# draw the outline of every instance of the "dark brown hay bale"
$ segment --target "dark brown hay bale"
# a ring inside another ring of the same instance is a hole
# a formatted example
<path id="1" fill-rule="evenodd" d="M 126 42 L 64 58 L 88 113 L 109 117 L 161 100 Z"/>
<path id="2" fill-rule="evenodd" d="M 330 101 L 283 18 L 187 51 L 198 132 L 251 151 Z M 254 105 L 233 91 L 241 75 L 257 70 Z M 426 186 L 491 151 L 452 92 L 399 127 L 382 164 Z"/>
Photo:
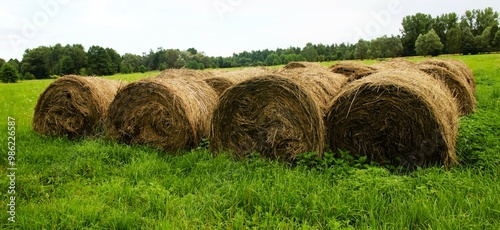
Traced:
<path id="1" fill-rule="evenodd" d="M 293 160 L 298 154 L 315 151 L 322 153 L 324 146 L 324 133 L 325 129 L 323 121 L 320 115 L 320 108 L 309 90 L 300 83 L 288 78 L 276 75 L 265 75 L 244 81 L 228 89 L 221 97 L 212 119 L 210 141 L 213 152 L 228 151 L 239 157 L 243 157 L 255 151 L 267 157 L 288 161 Z"/>
<path id="2" fill-rule="evenodd" d="M 125 83 L 117 81 L 94 77 L 84 77 L 71 75 L 59 78 L 49 85 L 47 89 L 40 95 L 34 111 L 33 123 L 33 127 L 36 132 L 46 135 L 68 136 L 68 138 L 73 138 L 85 136 L 93 136 L 102 130 L 103 122 L 108 110 L 109 106 L 120 86 Z"/>
<path id="3" fill-rule="evenodd" d="M 434 79 L 418 71 L 408 70 L 402 71 L 390 70 L 377 73 L 351 83 L 344 87 L 333 102 L 327 120 L 328 142 L 332 149 L 341 149 L 349 152 L 356 157 L 365 156 L 370 160 L 383 164 L 388 163 L 404 166 L 410 168 L 432 164 L 443 164 L 448 167 L 456 163 L 455 146 L 457 136 L 458 116 L 456 105 L 448 89 Z"/>
<path id="4" fill-rule="evenodd" d="M 476 102 L 474 95 L 467 82 L 461 77 L 453 73 L 445 68 L 438 65 L 423 64 L 419 64 L 418 69 L 426 73 L 445 84 L 451 92 L 457 103 L 458 108 L 461 115 L 467 115 L 473 113 L 475 108 Z"/>
<path id="5" fill-rule="evenodd" d="M 209 122 L 217 101 L 217 94 L 204 81 L 192 78 L 174 77 L 169 78 L 157 77 L 138 81 L 130 84 L 118 92 L 115 99 L 110 106 L 110 111 L 106 123 L 108 137 L 117 141 L 129 144 L 146 144 L 170 152 L 175 152 L 196 147 L 202 139 L 208 137 L 210 127 Z"/>
<path id="6" fill-rule="evenodd" d="M 420 64 L 425 64 L 436 65 L 445 68 L 456 75 L 461 77 L 467 82 L 473 93 L 475 92 L 476 86 L 475 79 L 473 74 L 470 68 L 463 62 L 458 60 L 450 59 L 426 59 L 428 60 L 421 61 Z"/>
<path id="7" fill-rule="evenodd" d="M 370 66 L 357 62 L 352 62 L 346 61 L 344 62 L 340 62 L 329 67 L 329 70 L 334 73 L 341 74 L 347 77 L 349 82 L 359 79 L 374 73 L 377 72 L 377 68 Z"/>

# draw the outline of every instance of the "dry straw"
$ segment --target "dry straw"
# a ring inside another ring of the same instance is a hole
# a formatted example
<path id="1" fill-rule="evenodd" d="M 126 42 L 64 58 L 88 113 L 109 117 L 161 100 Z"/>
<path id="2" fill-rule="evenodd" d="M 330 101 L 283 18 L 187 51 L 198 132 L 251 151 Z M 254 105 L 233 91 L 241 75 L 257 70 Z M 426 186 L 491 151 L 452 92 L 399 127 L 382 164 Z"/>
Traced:
<path id="1" fill-rule="evenodd" d="M 326 89 L 338 90 L 346 79 L 342 76 L 335 75 L 326 70 L 324 72 L 336 77 L 343 83 L 334 82 L 339 86 L 331 85 L 334 80 L 330 80 L 320 74 L 315 74 L 313 69 L 304 67 L 294 68 L 289 67 L 274 74 L 265 75 L 248 79 L 228 89 L 221 97 L 212 119 L 210 143 L 213 151 L 228 151 L 239 157 L 243 157 L 253 152 L 257 152 L 264 156 L 285 161 L 293 161 L 298 154 L 316 151 L 320 156 L 324 148 L 325 136 L 325 129 L 322 110 L 324 97 L 335 94 L 334 92 L 324 93 Z"/>
<path id="2" fill-rule="evenodd" d="M 457 74 L 452 72 L 445 68 L 438 65 L 423 64 L 419 64 L 417 68 L 422 71 L 426 73 L 445 84 L 451 92 L 453 96 L 456 100 L 460 115 L 467 115 L 473 113 L 475 108 L 476 102 L 473 91 L 469 86 L 468 82 L 466 82 L 464 78 Z"/>
<path id="3" fill-rule="evenodd" d="M 459 60 L 451 59 L 426 59 L 428 60 L 421 61 L 420 64 L 425 64 L 436 65 L 444 68 L 453 73 L 454 75 L 462 77 L 468 84 L 472 92 L 474 93 L 476 88 L 476 84 L 474 76 L 470 68 L 463 62 Z"/>
<path id="4" fill-rule="evenodd" d="M 122 82 L 94 77 L 85 77 L 71 75 L 60 78 L 51 83 L 44 92 L 40 95 L 34 111 L 33 124 L 34 130 L 42 134 L 48 135 L 67 136 L 70 138 L 75 138 L 85 136 L 93 136 L 97 134 L 102 130 L 103 122 L 107 112 L 108 108 L 116 93 L 123 83 Z"/>
<path id="5" fill-rule="evenodd" d="M 374 67 L 362 64 L 363 63 L 348 61 L 344 61 L 333 65 L 329 68 L 331 72 L 341 74 L 347 77 L 349 82 L 359 79 L 374 73 L 378 70 Z"/>
<path id="6" fill-rule="evenodd" d="M 260 67 L 253 67 L 251 68 L 244 68 L 242 69 L 229 71 L 225 70 L 215 70 L 211 72 L 212 76 L 204 78 L 204 81 L 208 84 L 217 92 L 219 96 L 228 88 L 236 84 L 252 77 L 256 77 L 270 73 L 271 71 L 266 68 Z"/>
<path id="7" fill-rule="evenodd" d="M 196 147 L 202 139 L 208 137 L 210 127 L 209 122 L 217 101 L 217 94 L 203 80 L 181 76 L 160 77 L 140 80 L 131 84 L 119 91 L 114 101 L 112 102 L 106 124 L 109 138 L 128 144 L 146 144 L 170 152 L 176 152 Z"/>
<path id="8" fill-rule="evenodd" d="M 457 136 L 458 114 L 455 102 L 448 89 L 434 79 L 418 71 L 409 69 L 404 71 L 390 70 L 382 71 L 353 82 L 346 86 L 333 101 L 327 120 L 328 139 L 331 148 L 348 151 L 355 156 L 366 156 L 371 160 L 384 164 L 388 163 L 413 168 L 433 164 L 442 164 L 450 166 L 456 163 L 455 146 Z"/>

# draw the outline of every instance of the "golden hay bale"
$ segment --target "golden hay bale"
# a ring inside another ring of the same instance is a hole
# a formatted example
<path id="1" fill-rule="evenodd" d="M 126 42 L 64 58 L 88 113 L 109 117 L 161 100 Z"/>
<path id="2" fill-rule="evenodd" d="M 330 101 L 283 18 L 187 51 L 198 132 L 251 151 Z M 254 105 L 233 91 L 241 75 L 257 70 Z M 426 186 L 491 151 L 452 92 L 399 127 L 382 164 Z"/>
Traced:
<path id="1" fill-rule="evenodd" d="M 68 136 L 68 138 L 74 138 L 84 136 L 93 136 L 102 130 L 104 120 L 110 104 L 118 90 L 124 83 L 117 81 L 94 77 L 84 77 L 72 75 L 68 75 L 60 78 L 51 83 L 44 92 L 40 95 L 34 111 L 33 123 L 33 127 L 35 131 L 45 135 L 49 135 Z"/>
<path id="2" fill-rule="evenodd" d="M 369 160 L 375 161 L 381 164 L 389 163 L 412 168 L 439 163 L 448 167 L 456 163 L 455 146 L 458 129 L 458 110 L 449 90 L 436 80 L 418 71 L 410 70 L 402 71 L 391 70 L 382 71 L 353 82 L 343 88 L 333 102 L 327 118 L 328 143 L 332 149 L 341 149 L 349 152 L 355 156 L 367 156 Z"/>
<path id="3" fill-rule="evenodd" d="M 377 68 L 370 66 L 362 64 L 363 63 L 348 61 L 343 61 L 345 62 L 340 62 L 329 67 L 329 70 L 334 73 L 341 74 L 347 77 L 349 82 L 359 79 L 374 73 L 378 71 Z"/>
<path id="4" fill-rule="evenodd" d="M 418 65 L 418 69 L 426 73 L 445 84 L 451 92 L 457 103 L 458 108 L 461 115 L 467 115 L 473 113 L 475 108 L 476 102 L 474 95 L 467 82 L 461 77 L 455 74 L 443 67 L 437 65 L 423 64 L 421 63 Z"/>
<path id="5" fill-rule="evenodd" d="M 458 60 L 450 59 L 428 59 L 420 62 L 420 64 L 425 64 L 436 65 L 445 68 L 456 75 L 461 77 L 467 82 L 473 93 L 474 93 L 476 88 L 476 84 L 474 76 L 470 68 L 463 62 Z"/>
<path id="6" fill-rule="evenodd" d="M 296 68 L 285 68 L 277 71 L 273 74 L 251 78 L 228 89 L 222 96 L 213 116 L 211 132 L 211 143 L 213 151 L 230 151 L 237 156 L 243 157 L 252 152 L 258 152 L 267 157 L 285 161 L 293 161 L 298 154 L 315 151 L 321 156 L 324 149 L 325 138 L 324 113 L 327 104 L 339 90 L 341 86 L 346 80 L 344 76 L 332 73 L 321 67 L 310 65 L 306 68 L 302 67 Z"/>
<path id="7" fill-rule="evenodd" d="M 216 152 L 223 151 L 228 151 L 239 157 L 243 157 L 255 151 L 267 157 L 288 161 L 293 160 L 298 154 L 315 151 L 322 153 L 324 146 L 324 137 L 325 127 L 320 112 L 320 108 L 314 99 L 310 91 L 299 83 L 289 78 L 276 75 L 265 75 L 244 81 L 228 89 L 221 97 L 212 119 L 210 140 L 212 151 Z"/>
<path id="8" fill-rule="evenodd" d="M 174 77 L 170 78 L 158 77 L 138 81 L 130 84 L 118 92 L 115 99 L 111 104 L 106 123 L 108 138 L 129 144 L 146 144 L 170 152 L 175 152 L 196 147 L 202 139 L 208 137 L 210 127 L 209 122 L 217 101 L 217 94 L 204 81 L 192 78 Z"/>

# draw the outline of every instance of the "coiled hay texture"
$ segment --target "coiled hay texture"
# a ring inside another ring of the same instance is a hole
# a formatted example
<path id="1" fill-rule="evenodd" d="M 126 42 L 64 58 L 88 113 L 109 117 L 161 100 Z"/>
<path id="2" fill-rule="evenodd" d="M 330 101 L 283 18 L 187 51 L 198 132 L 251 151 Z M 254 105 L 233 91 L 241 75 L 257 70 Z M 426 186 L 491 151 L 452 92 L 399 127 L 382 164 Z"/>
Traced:
<path id="1" fill-rule="evenodd" d="M 476 89 L 476 85 L 475 78 L 471 69 L 463 62 L 459 60 L 451 59 L 428 59 L 420 62 L 420 64 L 425 64 L 436 65 L 444 68 L 458 76 L 462 77 L 468 84 L 472 91 L 474 93 Z"/>
<path id="2" fill-rule="evenodd" d="M 253 152 L 257 152 L 264 156 L 285 161 L 292 161 L 298 154 L 315 151 L 322 152 L 324 145 L 324 134 L 325 128 L 320 115 L 320 108 L 309 91 L 291 79 L 276 75 L 265 75 L 244 81 L 228 89 L 221 97 L 212 120 L 210 141 L 213 152 L 227 151 L 238 157 L 244 157 Z"/>
<path id="3" fill-rule="evenodd" d="M 474 112 L 476 103 L 476 99 L 472 90 L 467 82 L 460 76 L 454 73 L 443 67 L 437 65 L 423 64 L 419 64 L 418 69 L 428 74 L 434 78 L 442 82 L 451 92 L 457 103 L 460 115 L 464 116 L 470 114 Z"/>
<path id="4" fill-rule="evenodd" d="M 110 106 L 110 110 L 107 120 L 108 137 L 123 143 L 132 144 L 146 144 L 168 152 L 175 153 L 179 151 L 197 147 L 201 140 L 208 137 L 210 127 L 209 122 L 217 101 L 217 94 L 204 81 L 192 78 L 187 79 L 181 76 L 168 78 L 160 77 L 141 80 L 130 84 L 118 92 L 117 96 Z"/>
<path id="5" fill-rule="evenodd" d="M 213 117 L 211 129 L 211 144 L 213 152 L 228 151 L 239 157 L 243 157 L 253 152 L 257 152 L 266 157 L 291 162 L 300 154 L 315 151 L 321 156 L 325 145 L 325 129 L 323 111 L 324 104 L 329 94 L 334 96 L 335 92 L 324 93 L 328 89 L 338 91 L 346 78 L 342 76 L 333 74 L 324 69 L 327 74 L 336 77 L 329 78 L 316 73 L 309 68 L 310 72 L 304 70 L 308 68 L 299 67 L 299 69 L 288 68 L 273 74 L 248 79 L 230 88 L 222 95 Z M 331 79 L 336 79 L 342 82 L 337 82 Z"/>
<path id="6" fill-rule="evenodd" d="M 341 74 L 347 77 L 349 82 L 359 79 L 374 73 L 378 71 L 375 67 L 369 66 L 358 62 L 354 62 L 344 61 L 345 62 L 340 62 L 329 67 L 330 72 Z"/>
<path id="7" fill-rule="evenodd" d="M 33 127 L 36 132 L 46 135 L 66 136 L 70 139 L 85 136 L 93 136 L 102 131 L 104 119 L 108 110 L 110 104 L 118 90 L 124 83 L 117 81 L 94 77 L 84 77 L 72 75 L 68 75 L 60 78 L 51 83 L 44 92 L 40 95 L 34 111 L 33 123 Z"/>
<path id="8" fill-rule="evenodd" d="M 355 156 L 367 156 L 369 160 L 384 164 L 388 163 L 413 169 L 418 166 L 437 164 L 443 164 L 448 167 L 456 163 L 455 146 L 457 136 L 458 116 L 458 110 L 449 90 L 436 80 L 418 71 L 407 70 L 403 71 L 390 70 L 377 73 L 351 83 L 344 88 L 334 100 L 328 115 L 327 121 L 328 143 L 333 150 L 341 149 L 348 152 Z"/>

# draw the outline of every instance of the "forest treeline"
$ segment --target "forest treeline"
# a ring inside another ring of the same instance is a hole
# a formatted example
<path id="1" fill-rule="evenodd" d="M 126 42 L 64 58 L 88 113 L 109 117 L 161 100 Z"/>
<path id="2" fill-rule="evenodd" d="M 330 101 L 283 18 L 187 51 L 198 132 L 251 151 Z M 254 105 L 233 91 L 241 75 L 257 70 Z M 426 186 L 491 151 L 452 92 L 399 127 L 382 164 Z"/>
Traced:
<path id="1" fill-rule="evenodd" d="M 338 44 L 316 44 L 308 43 L 303 47 L 297 47 L 279 48 L 273 51 L 269 49 L 236 53 L 229 57 L 210 57 L 194 48 L 183 50 L 158 48 L 139 55 L 128 53 L 121 55 L 114 49 L 93 45 L 86 50 L 81 44 L 44 46 L 25 50 L 22 60 L 12 59 L 6 61 L 0 58 L 0 76 L 3 72 L 16 75 L 20 79 L 40 79 L 69 74 L 90 75 L 111 75 L 117 73 L 143 72 L 171 68 L 185 68 L 194 69 L 263 66 L 286 64 L 293 61 L 326 61 L 383 58 L 423 55 L 458 54 L 474 54 L 500 51 L 499 13 L 490 8 L 469 10 L 460 16 L 456 13 L 447 13 L 434 17 L 428 14 L 419 13 L 405 17 L 402 22 L 401 35 L 382 36 L 369 41 L 361 39 L 355 44 L 344 43 Z M 17 77 L 9 76 L 10 78 L 2 77 L 2 81 L 7 82 Z"/>

